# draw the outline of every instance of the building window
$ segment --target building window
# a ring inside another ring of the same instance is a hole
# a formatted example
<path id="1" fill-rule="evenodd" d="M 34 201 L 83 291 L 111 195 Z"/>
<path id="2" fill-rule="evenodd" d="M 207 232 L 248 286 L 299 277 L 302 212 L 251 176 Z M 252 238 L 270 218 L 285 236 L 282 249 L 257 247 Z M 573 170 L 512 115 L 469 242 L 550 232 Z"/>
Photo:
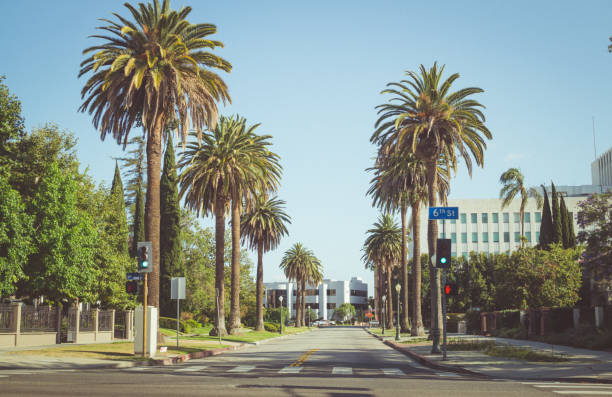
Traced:
<path id="1" fill-rule="evenodd" d="M 457 256 L 457 252 L 453 252 L 452 251 L 451 256 L 456 258 Z"/>
<path id="2" fill-rule="evenodd" d="M 307 289 L 306 292 L 306 296 L 317 296 L 318 294 L 318 290 L 316 289 Z"/>
<path id="3" fill-rule="evenodd" d="M 442 226 L 444 224 L 444 220 L 443 219 L 439 219 L 438 222 L 439 226 Z"/>
<path id="4" fill-rule="evenodd" d="M 367 291 L 363 290 L 355 290 L 351 289 L 350 291 L 350 295 L 353 296 L 367 297 Z"/>
<path id="5" fill-rule="evenodd" d="M 472 224 L 476 224 L 477 222 L 477 217 L 478 217 L 476 213 L 472 213 L 471 216 L 471 222 Z"/>
<path id="6" fill-rule="evenodd" d="M 467 243 L 467 233 L 463 232 L 462 234 L 461 232 L 461 242 L 463 243 Z"/>
<path id="7" fill-rule="evenodd" d="M 457 234 L 455 233 L 451 233 L 451 241 L 452 243 L 456 243 L 457 238 Z"/>
<path id="8" fill-rule="evenodd" d="M 492 216 L 492 223 L 498 224 L 499 222 L 499 214 L 497 213 L 493 213 Z"/>
<path id="9" fill-rule="evenodd" d="M 499 232 L 493 232 L 493 242 L 498 243 L 499 243 Z"/>
<path id="10" fill-rule="evenodd" d="M 514 241 L 518 243 L 520 242 L 520 233 L 518 232 L 514 232 Z"/>
<path id="11" fill-rule="evenodd" d="M 444 237 L 443 232 L 442 234 L 440 231 L 438 239 L 439 238 L 441 239 L 444 238 L 443 235 Z"/>
<path id="12" fill-rule="evenodd" d="M 319 303 L 308 303 L 307 302 L 306 307 L 314 310 L 318 310 L 319 308 Z"/>
<path id="13" fill-rule="evenodd" d="M 540 232 L 538 232 L 540 231 L 536 232 L 536 242 L 540 243 L 539 242 L 540 238 Z"/>
<path id="14" fill-rule="evenodd" d="M 508 232 L 504 232 L 504 242 L 509 242 L 510 240 L 510 233 Z"/>
<path id="15" fill-rule="evenodd" d="M 484 243 L 488 243 L 488 236 L 489 236 L 488 232 L 484 232 L 483 234 L 482 232 L 482 240 Z"/>
<path id="16" fill-rule="evenodd" d="M 451 219 L 450 222 L 452 224 L 456 224 L 456 219 Z"/>
<path id="17" fill-rule="evenodd" d="M 520 214 L 519 212 L 515 212 L 513 213 L 514 223 L 520 223 Z"/>
<path id="18" fill-rule="evenodd" d="M 530 217 L 531 213 L 529 212 L 525 212 L 524 215 L 524 222 L 526 223 L 530 223 L 531 221 L 531 215 Z"/>
<path id="19" fill-rule="evenodd" d="M 327 292 L 327 296 L 336 296 L 336 290 L 334 289 L 327 289 L 326 294 Z"/>
<path id="20" fill-rule="evenodd" d="M 526 232 L 525 235 L 526 238 L 529 243 L 533 242 L 532 241 L 531 236 L 531 232 Z"/>
<path id="21" fill-rule="evenodd" d="M 481 216 L 481 222 L 484 224 L 488 223 L 488 214 L 486 213 L 482 213 Z"/>
<path id="22" fill-rule="evenodd" d="M 468 258 L 468 254 L 467 252 L 463 252 L 462 255 L 464 258 L 465 259 L 467 260 Z"/>
<path id="23" fill-rule="evenodd" d="M 540 223 L 541 221 L 541 212 L 535 212 L 535 221 L 536 223 Z"/>
<path id="24" fill-rule="evenodd" d="M 476 232 L 472 232 L 472 243 L 477 243 L 478 241 L 478 233 Z"/>
<path id="25" fill-rule="evenodd" d="M 336 303 L 327 303 L 327 309 L 335 309 L 336 307 Z"/>
<path id="26" fill-rule="evenodd" d="M 503 223 L 509 223 L 509 213 L 503 213 Z"/>
<path id="27" fill-rule="evenodd" d="M 461 225 L 462 224 L 466 224 L 466 215 L 467 214 L 464 213 L 460 214 Z"/>
<path id="28" fill-rule="evenodd" d="M 296 296 L 296 289 L 293 289 L 292 294 L 294 296 Z"/>

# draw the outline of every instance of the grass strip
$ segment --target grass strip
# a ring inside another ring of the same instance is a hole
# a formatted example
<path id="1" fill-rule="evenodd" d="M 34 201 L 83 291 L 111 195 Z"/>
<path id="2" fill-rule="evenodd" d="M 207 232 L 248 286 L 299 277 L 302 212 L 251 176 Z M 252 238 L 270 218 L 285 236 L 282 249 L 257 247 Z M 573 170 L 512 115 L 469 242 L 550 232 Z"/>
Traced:
<path id="1" fill-rule="evenodd" d="M 537 351 L 530 348 L 498 344 L 492 341 L 456 339 L 451 339 L 447 345 L 447 351 L 481 351 L 490 356 L 515 359 L 532 362 L 565 362 L 570 360 L 568 358 L 558 354 L 554 354 L 543 351 Z"/>

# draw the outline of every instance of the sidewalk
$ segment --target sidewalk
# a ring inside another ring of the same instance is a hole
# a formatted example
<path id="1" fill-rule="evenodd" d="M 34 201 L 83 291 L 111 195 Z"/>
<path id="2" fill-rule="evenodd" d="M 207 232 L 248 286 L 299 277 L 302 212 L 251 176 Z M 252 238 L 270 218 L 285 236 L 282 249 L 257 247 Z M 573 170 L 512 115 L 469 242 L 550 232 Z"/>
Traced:
<path id="1" fill-rule="evenodd" d="M 392 337 L 385 337 L 384 342 L 429 367 L 461 373 L 474 374 L 495 378 L 522 380 L 555 381 L 581 381 L 612 382 L 612 353 L 608 352 L 576 348 L 531 341 L 469 335 L 449 334 L 448 338 L 462 338 L 475 340 L 494 341 L 499 344 L 503 344 L 559 354 L 570 360 L 565 362 L 550 363 L 530 362 L 500 357 L 494 357 L 478 351 L 448 351 L 447 360 L 443 361 L 441 354 L 431 354 L 431 342 L 414 344 L 400 343 L 411 338 L 403 338 L 397 345 Z"/>

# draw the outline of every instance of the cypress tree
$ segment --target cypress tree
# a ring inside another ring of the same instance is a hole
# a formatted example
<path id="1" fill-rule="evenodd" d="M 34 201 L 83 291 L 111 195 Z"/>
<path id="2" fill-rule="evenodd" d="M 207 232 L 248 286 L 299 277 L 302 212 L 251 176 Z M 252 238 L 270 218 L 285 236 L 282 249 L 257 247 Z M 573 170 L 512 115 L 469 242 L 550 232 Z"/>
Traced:
<path id="1" fill-rule="evenodd" d="M 561 196 L 560 201 L 561 226 L 562 230 L 562 239 L 563 247 L 567 249 L 570 247 L 570 238 L 569 233 L 570 235 L 569 226 L 569 214 L 565 204 L 564 196 Z"/>
<path id="2" fill-rule="evenodd" d="M 539 244 L 541 249 L 549 250 L 549 245 L 552 241 L 552 221 L 548 196 L 546 190 L 544 186 L 542 186 L 544 195 L 544 202 L 542 210 L 542 215 L 541 219 L 540 232 Z"/>
<path id="3" fill-rule="evenodd" d="M 176 316 L 175 306 L 170 298 L 170 288 L 171 278 L 182 275 L 182 256 L 180 234 L 180 209 L 178 193 L 178 178 L 176 169 L 175 154 L 171 137 L 169 133 L 165 155 L 163 170 L 160 182 L 160 290 L 160 311 L 162 315 L 169 316 Z"/>
<path id="4" fill-rule="evenodd" d="M 576 238 L 574 230 L 573 222 L 573 218 L 572 214 L 568 211 L 567 210 L 568 228 L 568 239 L 569 247 L 572 248 L 576 247 Z"/>
<path id="5" fill-rule="evenodd" d="M 115 172 L 111 188 L 109 198 L 115 213 L 114 215 L 116 219 L 112 222 L 118 229 L 119 233 L 118 237 L 119 241 L 116 241 L 116 249 L 121 254 L 129 254 L 128 241 L 128 229 L 125 208 L 125 202 L 123 185 L 118 164 L 116 160 Z M 125 238 L 120 237 L 124 235 Z"/>
<path id="6" fill-rule="evenodd" d="M 143 191 L 141 186 L 137 186 L 135 201 L 135 206 L 132 229 L 132 239 L 131 256 L 136 258 L 137 252 L 137 242 L 145 241 L 144 214 L 145 210 L 144 197 Z"/>
<path id="7" fill-rule="evenodd" d="M 562 225 L 561 212 L 559 204 L 558 196 L 555 188 L 554 183 L 551 182 L 552 187 L 551 191 L 552 199 L 552 235 L 552 243 L 562 243 Z"/>

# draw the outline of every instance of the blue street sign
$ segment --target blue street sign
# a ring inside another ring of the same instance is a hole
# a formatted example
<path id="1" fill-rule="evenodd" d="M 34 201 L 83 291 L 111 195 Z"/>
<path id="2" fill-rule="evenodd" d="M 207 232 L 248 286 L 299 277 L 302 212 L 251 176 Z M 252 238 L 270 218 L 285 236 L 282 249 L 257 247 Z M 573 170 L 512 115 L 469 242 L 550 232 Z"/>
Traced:
<path id="1" fill-rule="evenodd" d="M 143 274 L 136 272 L 129 272 L 126 274 L 128 282 L 129 281 L 136 280 L 140 281 L 144 280 L 144 278 Z"/>
<path id="2" fill-rule="evenodd" d="M 429 207 L 429 219 L 458 219 L 459 212 L 457 207 Z"/>

